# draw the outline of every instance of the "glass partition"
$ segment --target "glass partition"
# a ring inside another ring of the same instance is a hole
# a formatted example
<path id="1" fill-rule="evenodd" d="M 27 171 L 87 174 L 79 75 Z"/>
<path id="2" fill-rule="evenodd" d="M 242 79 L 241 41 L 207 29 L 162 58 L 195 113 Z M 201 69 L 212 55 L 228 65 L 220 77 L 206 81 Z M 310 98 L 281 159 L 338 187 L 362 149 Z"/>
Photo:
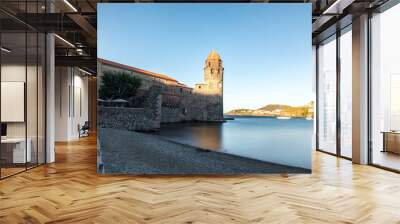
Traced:
<path id="1" fill-rule="evenodd" d="M 340 140 L 341 145 L 340 149 L 341 155 L 348 158 L 352 158 L 352 38 L 351 25 L 341 32 L 340 41 L 340 101 Z"/>
<path id="2" fill-rule="evenodd" d="M 29 145 L 26 141 L 27 126 L 26 125 L 26 76 L 27 72 L 26 61 L 26 32 L 3 33 L 1 35 L 1 95 L 1 124 L 2 128 L 1 151 L 1 175 L 4 177 L 26 170 L 26 162 L 30 162 L 30 151 Z"/>
<path id="3" fill-rule="evenodd" d="M 46 81 L 45 76 L 46 55 L 45 48 L 46 43 L 45 34 L 41 33 L 38 33 L 38 56 L 37 73 L 38 71 L 37 78 L 37 118 L 37 158 L 37 162 L 39 165 L 45 163 L 46 154 L 45 147 L 45 101 L 46 97 L 45 95 L 46 91 L 45 90 L 46 86 L 45 81 Z"/>
<path id="4" fill-rule="evenodd" d="M 36 32 L 27 32 L 27 76 L 27 84 L 26 88 L 27 94 L 26 102 L 27 124 L 27 142 L 30 153 L 29 154 L 30 157 L 27 164 L 27 168 L 33 167 L 37 165 L 37 155 L 38 143 L 37 139 L 38 125 L 38 110 L 37 106 L 38 104 L 37 100 L 38 96 L 38 90 L 37 86 L 38 82 L 38 65 L 37 67 L 38 59 L 38 50 L 37 48 L 38 36 Z"/>
<path id="5" fill-rule="evenodd" d="M 0 156 L 0 178 L 4 178 L 11 175 L 21 172 L 45 162 L 45 60 L 46 56 L 45 51 L 45 35 L 20 21 L 15 20 L 11 17 L 0 12 L 0 45 L 1 49 L 0 66 L 1 95 L 0 99 L 1 103 L 0 107 L 1 133 Z M 43 10 L 43 1 L 34 1 L 26 5 L 26 2 L 20 2 L 16 5 L 12 3 L 6 4 L 2 2 L 0 6 L 5 6 L 13 8 L 18 7 L 18 13 L 28 12 L 32 14 Z"/>
<path id="6" fill-rule="evenodd" d="M 332 153 L 336 153 L 336 83 L 336 36 L 333 36 L 319 46 L 318 49 L 318 121 L 318 149 L 324 151 Z"/>
<path id="7" fill-rule="evenodd" d="M 396 170 L 400 170 L 400 65 L 399 61 L 400 43 L 400 32 L 398 32 L 398 21 L 400 21 L 400 5 L 397 5 L 384 12 L 373 16 L 371 20 L 372 44 L 372 62 L 371 85 L 371 119 L 372 123 L 371 128 L 371 138 L 372 142 L 371 161 L 373 164 Z"/>

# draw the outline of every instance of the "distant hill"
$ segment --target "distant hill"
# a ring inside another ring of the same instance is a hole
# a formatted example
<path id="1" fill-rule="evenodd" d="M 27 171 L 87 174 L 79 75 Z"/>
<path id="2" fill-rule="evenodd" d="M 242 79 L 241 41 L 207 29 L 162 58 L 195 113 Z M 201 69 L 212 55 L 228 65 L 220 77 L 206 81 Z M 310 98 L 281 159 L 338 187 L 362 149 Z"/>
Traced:
<path id="1" fill-rule="evenodd" d="M 236 110 L 232 110 L 226 113 L 227 114 L 246 114 L 251 113 L 255 110 L 249 109 L 234 109 Z"/>
<path id="2" fill-rule="evenodd" d="M 268 105 L 267 105 L 258 109 L 259 110 L 269 111 L 273 111 L 277 109 L 286 109 L 291 107 L 292 106 L 277 104 L 270 104 Z"/>
<path id="3" fill-rule="evenodd" d="M 311 102 L 306 105 L 302 106 L 293 106 L 278 104 L 270 104 L 255 110 L 251 109 L 248 109 L 244 108 L 232 110 L 224 114 L 226 114 L 226 115 L 249 116 L 275 116 L 300 117 L 304 117 L 312 118 L 313 116 L 313 102 Z"/>

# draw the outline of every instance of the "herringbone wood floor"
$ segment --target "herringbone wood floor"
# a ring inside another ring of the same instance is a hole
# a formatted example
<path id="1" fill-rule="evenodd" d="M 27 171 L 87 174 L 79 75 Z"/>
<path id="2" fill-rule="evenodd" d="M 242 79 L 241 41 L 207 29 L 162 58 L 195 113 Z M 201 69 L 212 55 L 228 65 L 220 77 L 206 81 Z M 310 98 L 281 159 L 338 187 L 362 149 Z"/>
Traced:
<path id="1" fill-rule="evenodd" d="M 268 175 L 224 176 L 167 176 L 149 177 L 127 176 L 102 176 L 96 174 L 96 139 L 92 137 L 80 141 L 57 144 L 57 163 L 40 167 L 10 178 L 0 181 L 0 223 L 180 223 L 363 223 L 400 223 L 400 175 L 368 166 L 353 165 L 348 161 L 318 152 L 313 152 L 313 175 Z"/>

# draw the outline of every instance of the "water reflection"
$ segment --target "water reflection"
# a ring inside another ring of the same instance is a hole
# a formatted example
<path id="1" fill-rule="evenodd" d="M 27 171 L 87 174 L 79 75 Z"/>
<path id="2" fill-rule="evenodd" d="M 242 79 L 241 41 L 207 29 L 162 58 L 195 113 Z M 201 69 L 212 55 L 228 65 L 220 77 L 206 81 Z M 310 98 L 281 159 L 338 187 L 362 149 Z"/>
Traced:
<path id="1" fill-rule="evenodd" d="M 173 140 L 183 143 L 206 149 L 217 151 L 221 151 L 222 147 L 222 140 L 223 124 L 219 123 L 200 123 L 190 123 L 168 124 L 163 124 L 159 133 L 158 134 Z"/>
<path id="2" fill-rule="evenodd" d="M 313 125 L 312 121 L 301 119 L 282 120 L 266 117 L 240 117 L 222 124 L 212 123 L 187 123 L 163 125 L 158 135 L 162 136 L 170 140 L 198 147 L 247 157 L 282 164 L 306 168 L 311 168 L 311 142 L 313 130 Z"/>

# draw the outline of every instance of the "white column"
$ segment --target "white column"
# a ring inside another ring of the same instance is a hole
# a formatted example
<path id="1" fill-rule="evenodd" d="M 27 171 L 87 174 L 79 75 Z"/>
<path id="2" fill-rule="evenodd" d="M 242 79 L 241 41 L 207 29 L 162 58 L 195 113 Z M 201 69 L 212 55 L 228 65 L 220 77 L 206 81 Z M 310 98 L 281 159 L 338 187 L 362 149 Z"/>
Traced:
<path id="1" fill-rule="evenodd" d="M 50 33 L 46 35 L 46 163 L 50 163 L 55 162 L 55 146 L 54 142 L 55 130 L 55 43 L 54 34 Z M 54 6 L 51 1 L 46 1 L 46 12 L 54 12 Z"/>
<path id="2" fill-rule="evenodd" d="M 352 71 L 352 93 L 353 97 L 352 102 L 352 162 L 359 164 L 368 164 L 368 15 L 365 14 L 353 19 L 352 30 Z"/>
<path id="3" fill-rule="evenodd" d="M 55 147 L 54 143 L 55 125 L 55 49 L 54 34 L 47 34 L 46 39 L 47 50 L 46 55 L 46 60 L 47 64 L 46 71 L 46 106 L 46 147 L 47 145 L 46 152 L 46 163 L 51 163 L 55 161 Z"/>

